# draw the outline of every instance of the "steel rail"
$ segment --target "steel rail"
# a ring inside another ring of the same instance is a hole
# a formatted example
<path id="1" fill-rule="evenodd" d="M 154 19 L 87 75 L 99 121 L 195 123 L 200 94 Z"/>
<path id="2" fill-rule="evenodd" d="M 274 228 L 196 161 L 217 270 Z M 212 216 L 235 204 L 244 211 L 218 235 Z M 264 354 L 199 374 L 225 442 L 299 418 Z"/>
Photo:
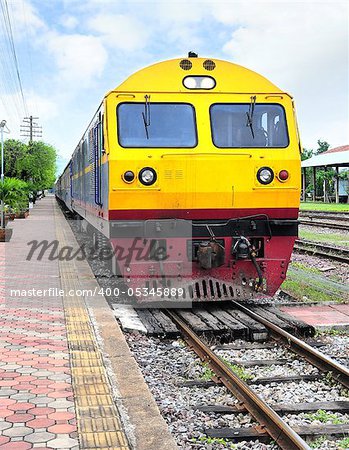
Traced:
<path id="1" fill-rule="evenodd" d="M 328 222 L 324 222 L 309 220 L 304 220 L 303 219 L 299 220 L 299 222 L 301 225 L 313 226 L 319 227 L 330 228 L 348 231 L 349 229 L 349 225 L 344 224 L 332 223 Z"/>
<path id="2" fill-rule="evenodd" d="M 184 336 L 189 346 L 196 352 L 198 356 L 208 364 L 220 380 L 226 387 L 245 407 L 254 418 L 259 422 L 261 426 L 282 449 L 287 450 L 310 450 L 310 448 L 304 440 L 269 406 L 242 380 L 225 364 L 223 360 L 214 353 L 173 311 L 166 310 L 167 313 L 180 329 Z"/>
<path id="3" fill-rule="evenodd" d="M 300 219 L 306 218 L 310 219 L 308 220 L 317 219 L 332 220 L 340 222 L 349 222 L 349 214 L 348 217 L 343 216 L 323 215 L 313 214 L 315 215 L 309 214 L 302 214 L 300 211 L 299 216 Z"/>
<path id="4" fill-rule="evenodd" d="M 297 240 L 294 246 L 294 250 L 301 252 L 308 253 L 325 257 L 345 263 L 349 263 L 349 249 L 343 249 L 336 247 L 332 246 L 324 245 L 310 241 L 302 240 Z"/>
<path id="5" fill-rule="evenodd" d="M 305 359 L 311 364 L 318 368 L 320 371 L 331 374 L 331 376 L 347 388 L 349 389 L 349 369 L 338 363 L 332 359 L 286 331 L 239 303 L 232 301 L 233 305 L 241 310 L 257 321 L 266 326 L 269 331 L 272 338 L 278 341 L 282 341 L 288 348 Z"/>
<path id="6" fill-rule="evenodd" d="M 300 215 L 317 216 L 329 216 L 338 217 L 340 221 L 341 216 L 342 217 L 346 219 L 344 220 L 349 220 L 349 212 L 347 211 L 337 211 L 339 212 L 333 211 L 304 210 L 302 208 L 299 212 Z"/>

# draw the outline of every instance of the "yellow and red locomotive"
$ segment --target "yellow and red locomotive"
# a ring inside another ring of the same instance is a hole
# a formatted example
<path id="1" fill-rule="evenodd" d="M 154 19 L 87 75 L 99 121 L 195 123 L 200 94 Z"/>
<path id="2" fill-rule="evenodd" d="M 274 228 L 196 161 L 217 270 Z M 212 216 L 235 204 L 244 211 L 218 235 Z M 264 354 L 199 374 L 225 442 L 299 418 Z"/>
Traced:
<path id="1" fill-rule="evenodd" d="M 258 292 L 273 295 L 284 279 L 298 230 L 298 214 L 300 191 L 300 144 L 292 97 L 255 72 L 226 61 L 202 58 L 190 53 L 188 58 L 164 61 L 138 71 L 105 96 L 65 170 L 57 181 L 56 196 L 110 239 L 114 249 L 128 249 L 128 257 L 119 257 L 118 264 L 120 273 L 128 284 L 155 288 L 182 286 L 186 297 L 196 300 L 235 298 L 246 299 Z M 147 249 L 147 258 L 139 258 L 141 248 Z"/>

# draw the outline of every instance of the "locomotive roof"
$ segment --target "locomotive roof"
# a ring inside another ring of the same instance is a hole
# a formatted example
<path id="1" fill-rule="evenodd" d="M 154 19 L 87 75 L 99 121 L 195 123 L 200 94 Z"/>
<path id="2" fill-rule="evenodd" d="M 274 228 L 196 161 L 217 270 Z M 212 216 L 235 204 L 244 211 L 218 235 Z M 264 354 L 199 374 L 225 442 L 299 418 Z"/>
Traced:
<path id="1" fill-rule="evenodd" d="M 202 90 L 193 90 L 185 88 L 183 84 L 183 79 L 187 76 L 207 76 L 212 77 L 216 80 L 216 85 L 213 89 L 203 91 L 207 93 L 231 92 L 236 93 L 285 93 L 263 76 L 242 66 L 222 60 L 203 58 L 182 58 L 169 60 L 157 63 L 142 69 L 129 76 L 124 82 L 111 92 L 146 92 L 187 92 L 202 93 Z M 191 67 L 185 70 L 180 66 Z M 204 69 L 204 63 L 209 69 Z M 209 64 L 206 62 L 212 62 L 215 64 Z"/>

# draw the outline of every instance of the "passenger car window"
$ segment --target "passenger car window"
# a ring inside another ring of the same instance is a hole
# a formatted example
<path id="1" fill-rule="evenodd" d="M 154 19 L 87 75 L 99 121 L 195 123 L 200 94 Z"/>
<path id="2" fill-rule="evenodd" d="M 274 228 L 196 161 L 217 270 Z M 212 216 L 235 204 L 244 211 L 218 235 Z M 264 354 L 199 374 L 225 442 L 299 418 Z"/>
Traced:
<path id="1" fill-rule="evenodd" d="M 244 104 L 215 104 L 211 106 L 210 112 L 212 136 L 214 145 L 221 148 L 256 148 L 260 147 L 283 148 L 288 146 L 289 141 L 284 109 L 281 105 L 273 104 L 255 104 L 251 122 L 249 123 L 249 111 L 250 103 Z"/>
<path id="2" fill-rule="evenodd" d="M 197 137 L 195 115 L 194 107 L 190 104 L 176 103 L 122 103 L 117 107 L 118 129 L 118 135 L 119 143 L 122 147 L 133 148 L 142 148 L 146 147 L 161 148 L 170 148 L 174 147 L 191 148 L 197 146 Z"/>

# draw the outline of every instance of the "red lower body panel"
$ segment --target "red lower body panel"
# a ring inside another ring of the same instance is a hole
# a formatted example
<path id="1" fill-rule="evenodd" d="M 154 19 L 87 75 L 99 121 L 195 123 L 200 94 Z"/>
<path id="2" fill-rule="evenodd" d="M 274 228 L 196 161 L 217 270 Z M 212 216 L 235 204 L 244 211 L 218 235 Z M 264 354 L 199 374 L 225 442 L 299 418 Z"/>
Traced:
<path id="1" fill-rule="evenodd" d="M 147 301 L 160 300 L 167 297 L 170 289 L 172 298 L 196 301 L 236 299 L 240 300 L 262 295 L 273 296 L 285 278 L 293 247 L 296 236 L 261 236 L 257 239 L 263 242 L 263 251 L 261 257 L 256 256 L 256 261 L 263 275 L 263 283 L 256 293 L 256 286 L 258 273 L 251 259 L 239 259 L 231 252 L 234 245 L 232 237 L 220 237 L 215 238 L 221 242 L 225 249 L 224 260 L 220 266 L 207 269 L 202 268 L 193 254 L 192 240 L 184 237 L 166 238 L 166 245 L 163 238 L 161 245 L 165 245 L 166 250 L 157 254 L 165 256 L 161 261 L 157 260 L 152 251 L 150 239 L 131 238 L 116 238 L 111 241 L 117 261 L 120 273 L 124 278 L 129 291 L 135 294 L 139 301 Z M 193 238 L 196 242 L 201 238 Z"/>

